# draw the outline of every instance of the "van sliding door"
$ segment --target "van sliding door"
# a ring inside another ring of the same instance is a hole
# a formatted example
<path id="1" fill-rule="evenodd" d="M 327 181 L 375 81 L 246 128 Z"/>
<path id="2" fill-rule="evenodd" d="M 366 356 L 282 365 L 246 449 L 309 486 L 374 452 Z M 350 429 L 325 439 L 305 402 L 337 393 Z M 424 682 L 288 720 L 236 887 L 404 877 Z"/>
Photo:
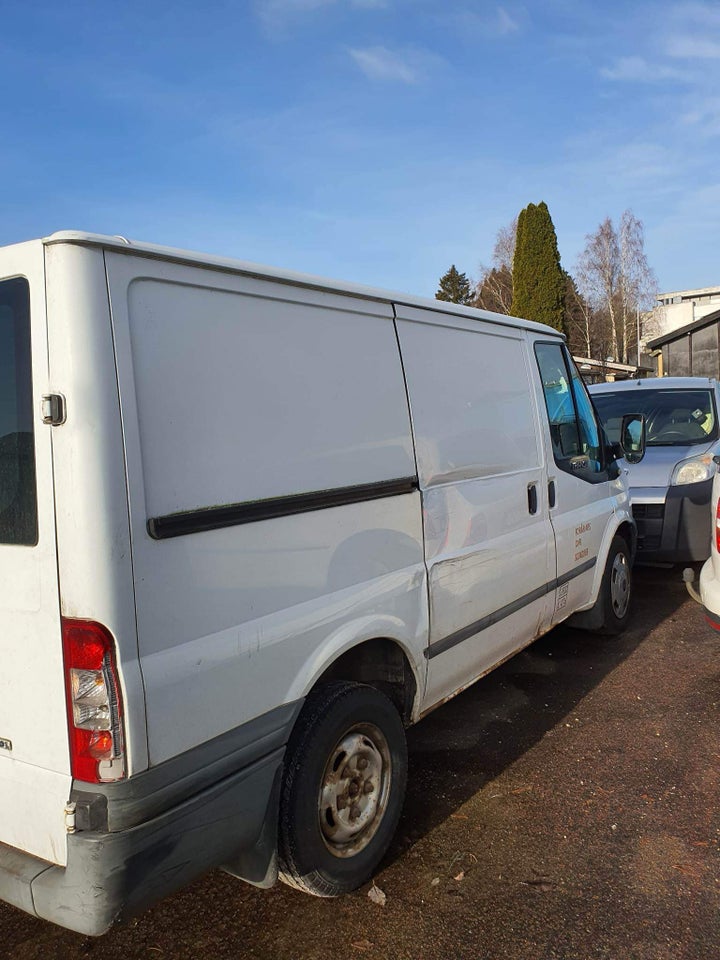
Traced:
<path id="1" fill-rule="evenodd" d="M 408 386 L 418 458 L 418 470 L 425 522 L 425 556 L 429 581 L 430 607 L 427 706 L 450 695 L 535 638 L 549 624 L 553 606 L 547 593 L 555 575 L 554 541 L 549 521 L 546 480 L 524 330 L 399 306 L 398 330 Z"/>

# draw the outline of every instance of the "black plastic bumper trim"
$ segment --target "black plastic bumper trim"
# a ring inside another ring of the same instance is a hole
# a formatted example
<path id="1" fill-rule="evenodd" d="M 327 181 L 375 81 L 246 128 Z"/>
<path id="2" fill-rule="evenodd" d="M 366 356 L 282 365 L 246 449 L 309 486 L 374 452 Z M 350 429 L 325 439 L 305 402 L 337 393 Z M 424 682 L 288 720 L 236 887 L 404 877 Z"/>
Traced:
<path id="1" fill-rule="evenodd" d="M 266 824 L 273 826 L 277 820 L 277 804 L 273 805 L 274 787 L 283 759 L 284 747 L 269 756 L 223 780 L 174 808 L 133 828 L 117 833 L 78 833 L 68 836 L 67 867 L 49 866 L 30 880 L 33 914 L 81 933 L 95 936 L 106 932 L 113 923 L 136 913 L 180 889 L 205 872 L 256 848 L 270 861 L 272 853 L 264 836 Z M 8 886 L 16 886 L 4 873 L 0 855 L 0 894 L 8 900 Z M 261 864 L 255 863 L 255 873 L 262 874 Z M 268 861 L 266 873 L 271 874 L 272 866 Z"/>
<path id="2" fill-rule="evenodd" d="M 104 784 L 88 784 L 74 780 L 71 798 L 76 804 L 76 824 L 78 830 L 98 830 L 112 833 L 130 829 L 174 807 L 237 771 L 245 768 L 285 745 L 304 701 L 297 700 L 274 709 L 224 734 L 125 780 Z"/>

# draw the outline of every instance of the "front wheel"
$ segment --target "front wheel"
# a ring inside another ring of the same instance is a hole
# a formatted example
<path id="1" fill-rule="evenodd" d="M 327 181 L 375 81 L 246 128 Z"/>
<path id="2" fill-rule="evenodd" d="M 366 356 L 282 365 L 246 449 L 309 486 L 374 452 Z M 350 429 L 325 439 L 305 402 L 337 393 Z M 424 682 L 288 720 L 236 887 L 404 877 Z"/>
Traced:
<path id="1" fill-rule="evenodd" d="M 308 697 L 289 742 L 280 805 L 279 840 L 280 878 L 294 887 L 319 896 L 330 897 L 349 892 L 368 880 L 384 855 L 396 829 L 403 802 L 407 773 L 407 754 L 404 730 L 400 717 L 390 700 L 375 688 L 358 683 L 336 682 L 320 688 Z"/>
<path id="2" fill-rule="evenodd" d="M 626 540 L 617 534 L 612 541 L 604 573 L 598 602 L 602 604 L 603 612 L 603 623 L 597 632 L 611 636 L 618 635 L 625 629 L 629 616 L 632 582 L 630 554 Z"/>

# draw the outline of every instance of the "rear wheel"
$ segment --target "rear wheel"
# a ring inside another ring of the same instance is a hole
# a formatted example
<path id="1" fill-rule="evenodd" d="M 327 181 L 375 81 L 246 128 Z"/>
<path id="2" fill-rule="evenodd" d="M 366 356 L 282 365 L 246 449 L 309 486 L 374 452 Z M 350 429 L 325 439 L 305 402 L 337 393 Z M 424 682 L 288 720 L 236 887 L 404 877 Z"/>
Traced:
<path id="1" fill-rule="evenodd" d="M 289 742 L 281 797 L 279 832 L 280 878 L 291 885 L 318 896 L 330 897 L 351 891 L 369 879 L 384 855 L 396 829 L 402 806 L 407 774 L 407 755 L 404 730 L 399 714 L 389 699 L 372 686 L 338 681 L 318 689 L 309 695 Z"/>

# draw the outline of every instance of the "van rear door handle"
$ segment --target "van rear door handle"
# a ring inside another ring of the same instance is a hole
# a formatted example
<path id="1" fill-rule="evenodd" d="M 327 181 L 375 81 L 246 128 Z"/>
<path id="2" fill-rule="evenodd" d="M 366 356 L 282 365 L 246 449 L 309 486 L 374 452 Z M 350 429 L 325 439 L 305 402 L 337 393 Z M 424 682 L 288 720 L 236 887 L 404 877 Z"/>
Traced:
<path id="1" fill-rule="evenodd" d="M 556 500 L 556 489 L 554 480 L 550 480 L 548 483 L 548 498 L 549 508 L 551 509 L 555 506 Z"/>
<path id="2" fill-rule="evenodd" d="M 529 512 L 532 516 L 537 513 L 538 506 L 537 489 L 535 482 L 528 485 L 528 506 Z"/>

